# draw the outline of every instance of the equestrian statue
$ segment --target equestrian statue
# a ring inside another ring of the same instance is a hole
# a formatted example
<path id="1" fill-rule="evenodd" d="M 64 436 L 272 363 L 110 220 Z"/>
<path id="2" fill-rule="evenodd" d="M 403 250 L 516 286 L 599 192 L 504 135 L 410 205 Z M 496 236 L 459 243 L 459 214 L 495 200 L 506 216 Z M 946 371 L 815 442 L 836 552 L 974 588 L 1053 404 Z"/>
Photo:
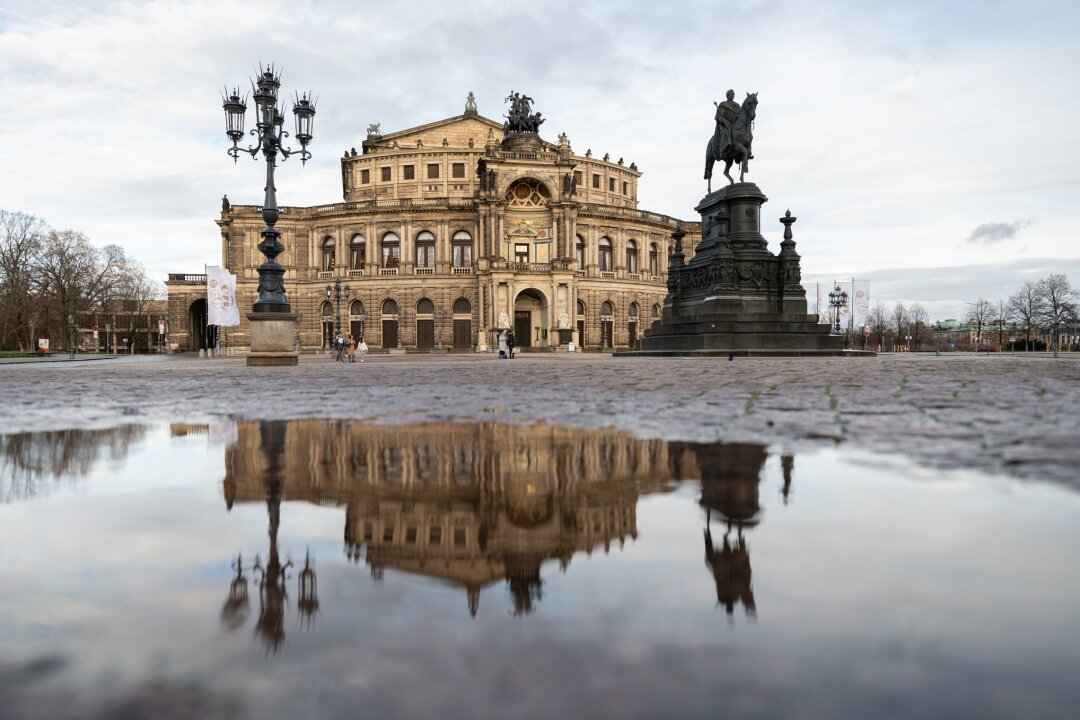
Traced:
<path id="1" fill-rule="evenodd" d="M 725 162 L 724 174 L 732 185 L 735 181 L 729 173 L 732 163 L 738 163 L 740 167 L 740 177 L 739 182 L 743 182 L 744 175 L 749 172 L 748 163 L 753 157 L 751 150 L 753 136 L 752 132 L 757 106 L 757 93 L 748 93 L 741 106 L 734 101 L 734 90 L 728 90 L 724 102 L 716 104 L 716 129 L 707 146 L 704 178 L 708 181 L 708 192 L 711 192 L 711 182 L 713 166 L 718 159 Z"/>

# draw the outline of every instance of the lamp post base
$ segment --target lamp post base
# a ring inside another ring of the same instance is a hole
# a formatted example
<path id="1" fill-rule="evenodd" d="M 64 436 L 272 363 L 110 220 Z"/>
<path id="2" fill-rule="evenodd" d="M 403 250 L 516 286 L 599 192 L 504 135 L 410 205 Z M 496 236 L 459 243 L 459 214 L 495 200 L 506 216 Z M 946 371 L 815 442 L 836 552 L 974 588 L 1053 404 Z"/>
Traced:
<path id="1" fill-rule="evenodd" d="M 298 366 L 298 354 L 295 347 L 295 336 L 297 315 L 293 313 L 278 313 L 254 312 L 247 315 L 251 328 L 251 351 L 245 363 L 249 366 Z"/>

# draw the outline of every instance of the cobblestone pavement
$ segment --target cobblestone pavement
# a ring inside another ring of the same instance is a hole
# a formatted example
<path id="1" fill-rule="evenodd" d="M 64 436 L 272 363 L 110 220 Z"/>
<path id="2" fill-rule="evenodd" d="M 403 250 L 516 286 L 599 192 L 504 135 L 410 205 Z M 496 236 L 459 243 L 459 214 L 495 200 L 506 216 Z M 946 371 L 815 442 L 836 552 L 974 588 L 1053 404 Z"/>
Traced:
<path id="1" fill-rule="evenodd" d="M 0 412 L 0 432 L 104 426 L 124 422 L 254 418 L 335 417 L 397 424 L 431 419 L 542 422 L 583 427 L 616 426 L 643 436 L 685 440 L 762 442 L 797 451 L 826 444 L 899 455 L 925 466 L 974 469 L 1080 485 L 1080 357 L 886 355 L 871 359 L 680 359 L 525 354 L 509 362 L 487 355 L 369 356 L 366 363 L 340 364 L 325 356 L 303 358 L 295 368 L 247 368 L 242 358 L 198 359 L 188 356 L 0 366 L 0 385 L 5 401 Z"/>

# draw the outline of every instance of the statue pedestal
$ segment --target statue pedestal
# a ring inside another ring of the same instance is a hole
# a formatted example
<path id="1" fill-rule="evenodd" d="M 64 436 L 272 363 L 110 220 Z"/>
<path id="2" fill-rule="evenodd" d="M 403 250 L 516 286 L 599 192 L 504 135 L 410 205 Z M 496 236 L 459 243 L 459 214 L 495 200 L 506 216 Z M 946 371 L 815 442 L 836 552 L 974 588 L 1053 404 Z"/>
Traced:
<path id="1" fill-rule="evenodd" d="M 247 317 L 251 325 L 251 350 L 245 363 L 249 366 L 298 366 L 298 354 L 295 348 L 296 326 L 297 315 L 293 313 L 249 313 Z"/>
<path id="2" fill-rule="evenodd" d="M 742 355 L 769 356 L 875 355 L 843 350 L 843 337 L 831 335 L 829 325 L 818 323 L 818 317 L 807 312 L 806 294 L 801 282 L 800 257 L 796 252 L 790 226 L 796 220 L 789 214 L 779 221 L 786 226 L 778 255 L 772 253 L 760 231 L 761 207 L 768 199 L 754 183 L 731 184 L 706 196 L 696 208 L 702 218 L 702 238 L 690 263 L 684 263 L 681 251 L 676 252 L 668 269 L 669 277 L 662 321 L 646 332 L 637 350 L 615 353 L 628 356 L 673 356 Z"/>
<path id="3" fill-rule="evenodd" d="M 559 345 L 563 347 L 567 346 L 573 340 L 573 329 L 569 328 L 558 328 L 557 332 L 558 332 Z"/>

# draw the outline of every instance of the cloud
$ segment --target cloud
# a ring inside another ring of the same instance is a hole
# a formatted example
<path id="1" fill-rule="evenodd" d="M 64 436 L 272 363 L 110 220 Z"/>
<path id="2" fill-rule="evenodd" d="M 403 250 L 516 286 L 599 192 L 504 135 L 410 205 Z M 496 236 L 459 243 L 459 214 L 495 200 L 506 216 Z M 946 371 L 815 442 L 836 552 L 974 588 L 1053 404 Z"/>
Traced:
<path id="1" fill-rule="evenodd" d="M 1031 225 L 1031 220 L 1019 220 L 1009 223 L 985 223 L 976 227 L 967 238 L 967 242 L 971 243 L 992 244 L 1014 239 L 1021 230 Z"/>

